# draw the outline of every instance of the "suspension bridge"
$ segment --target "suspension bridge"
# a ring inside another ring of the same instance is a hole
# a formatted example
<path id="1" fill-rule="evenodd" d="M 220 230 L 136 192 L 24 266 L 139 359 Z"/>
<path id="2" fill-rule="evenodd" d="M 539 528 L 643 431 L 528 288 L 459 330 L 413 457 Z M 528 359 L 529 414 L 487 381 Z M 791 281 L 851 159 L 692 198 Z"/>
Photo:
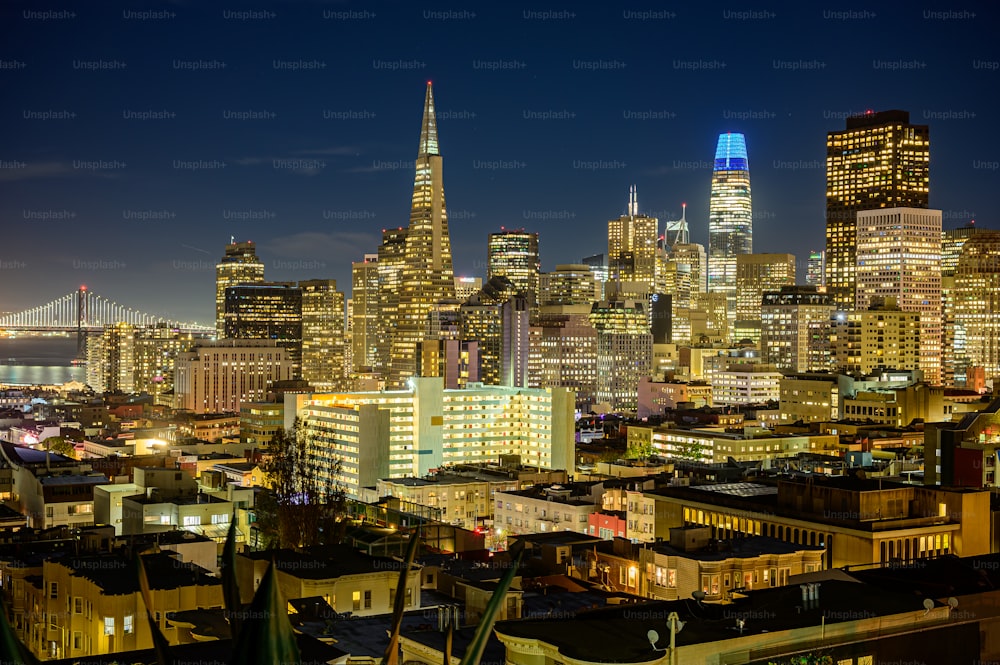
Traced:
<path id="1" fill-rule="evenodd" d="M 164 325 L 182 332 L 201 333 L 214 332 L 214 327 L 191 322 L 178 322 L 130 308 L 88 290 L 86 286 L 81 286 L 77 291 L 64 295 L 45 304 L 23 311 L 0 316 L 0 330 L 5 334 L 24 332 L 76 332 L 81 347 L 87 334 L 99 332 L 107 325 L 126 323 L 134 325 Z"/>

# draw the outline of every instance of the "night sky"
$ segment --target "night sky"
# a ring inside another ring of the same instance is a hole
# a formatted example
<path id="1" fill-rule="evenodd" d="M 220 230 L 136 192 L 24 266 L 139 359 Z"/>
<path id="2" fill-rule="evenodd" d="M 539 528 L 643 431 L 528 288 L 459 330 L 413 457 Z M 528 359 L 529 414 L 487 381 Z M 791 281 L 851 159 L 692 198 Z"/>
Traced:
<path id="1" fill-rule="evenodd" d="M 14 311 L 45 303 L 84 284 L 102 295 L 151 313 L 211 323 L 214 313 L 214 266 L 230 238 L 256 241 L 269 280 L 333 278 L 349 293 L 351 262 L 377 250 L 382 228 L 407 225 L 425 82 L 433 79 L 456 275 L 484 275 L 487 234 L 502 227 L 539 231 L 543 271 L 606 250 L 607 220 L 625 212 L 629 184 L 638 186 L 640 211 L 666 220 L 678 218 L 683 201 L 695 242 L 706 243 L 711 166 L 718 132 L 746 133 L 754 204 L 754 252 L 793 252 L 802 270 L 809 250 L 824 248 L 825 132 L 845 128 L 844 116 L 868 110 L 904 109 L 931 128 L 931 207 L 943 209 L 946 229 L 975 221 L 997 228 L 1000 145 L 996 101 L 1000 82 L 999 5 L 973 2 L 955 6 L 713 3 L 662 6 L 610 3 L 469 6 L 412 4 L 188 2 L 119 4 L 107 2 L 6 2 L 0 7 L 0 220 L 0 311 Z"/>

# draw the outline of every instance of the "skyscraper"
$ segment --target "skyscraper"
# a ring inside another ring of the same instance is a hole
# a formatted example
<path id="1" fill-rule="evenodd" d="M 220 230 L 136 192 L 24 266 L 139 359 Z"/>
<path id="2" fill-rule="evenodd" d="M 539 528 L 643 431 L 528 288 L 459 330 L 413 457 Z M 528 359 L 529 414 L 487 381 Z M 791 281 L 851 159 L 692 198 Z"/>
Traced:
<path id="1" fill-rule="evenodd" d="M 417 374 L 419 344 L 427 335 L 428 318 L 432 307 L 443 300 L 455 300 L 455 290 L 452 258 L 443 185 L 442 160 L 439 150 L 432 87 L 429 81 L 426 89 L 409 224 L 407 228 L 398 300 L 397 323 L 391 347 L 389 387 L 403 387 L 407 379 Z"/>
<path id="2" fill-rule="evenodd" d="M 806 272 L 806 284 L 813 286 L 825 286 L 825 251 L 811 251 L 808 258 Z"/>
<path id="3" fill-rule="evenodd" d="M 894 298 L 901 312 L 920 312 L 920 369 L 924 371 L 924 379 L 933 385 L 940 385 L 942 359 L 941 236 L 942 212 L 938 210 L 894 207 L 858 212 L 856 216 L 857 235 L 856 248 L 856 310 L 866 310 L 875 298 Z"/>
<path id="4" fill-rule="evenodd" d="M 402 271 L 405 260 L 406 228 L 399 227 L 392 229 L 383 229 L 382 242 L 378 248 L 377 261 L 378 283 L 378 318 L 376 326 L 376 361 L 374 369 L 383 380 L 387 378 L 389 373 L 392 344 L 397 325 L 400 287 L 402 282 Z"/>
<path id="5" fill-rule="evenodd" d="M 629 300 L 595 302 L 589 315 L 591 323 L 598 333 L 597 346 L 597 377 L 596 398 L 598 402 L 608 403 L 613 412 L 636 412 L 638 403 L 638 386 L 641 379 L 649 377 L 652 369 L 653 336 L 650 330 L 648 315 L 641 302 Z"/>
<path id="6" fill-rule="evenodd" d="M 529 307 L 533 309 L 537 306 L 538 283 L 540 267 L 538 233 L 521 230 L 504 230 L 489 235 L 488 244 L 487 280 L 497 276 L 507 277 L 515 286 L 522 293 L 528 298 Z"/>
<path id="7" fill-rule="evenodd" d="M 954 278 L 954 316 L 957 327 L 962 331 L 964 339 L 957 360 L 964 374 L 968 367 L 983 367 L 984 378 L 996 381 L 1000 376 L 1000 231 L 986 231 L 969 238 L 963 247 Z"/>
<path id="8" fill-rule="evenodd" d="M 797 286 L 792 285 L 764 293 L 761 308 L 762 331 L 760 347 L 763 362 L 774 364 L 779 370 L 795 372 L 811 372 L 826 371 L 830 369 L 830 339 L 831 318 L 834 313 L 829 294 L 819 291 L 815 285 Z"/>
<path id="9" fill-rule="evenodd" d="M 725 294 L 727 302 L 727 314 L 731 321 L 735 318 L 736 300 L 736 255 L 752 253 L 752 205 L 748 158 L 745 138 L 742 133 L 724 133 L 719 136 L 715 157 L 711 188 L 709 218 L 708 292 Z"/>
<path id="10" fill-rule="evenodd" d="M 352 263 L 351 327 L 352 331 L 352 371 L 369 371 L 376 366 L 379 316 L 379 267 L 377 254 L 366 254 L 363 261 Z"/>
<path id="11" fill-rule="evenodd" d="M 639 214 L 635 185 L 630 188 L 629 202 L 626 214 L 608 221 L 608 257 L 609 279 L 620 283 L 633 282 L 642 284 L 648 294 L 655 290 L 657 260 L 658 219 Z"/>
<path id="12" fill-rule="evenodd" d="M 264 265 L 256 256 L 254 243 L 252 241 L 240 242 L 233 241 L 226 246 L 224 255 L 216 267 L 216 330 L 217 338 L 224 338 L 225 289 L 238 284 L 264 282 Z"/>
<path id="13" fill-rule="evenodd" d="M 981 233 L 996 233 L 982 227 L 976 227 L 974 221 L 958 228 L 942 231 L 942 256 L 941 260 L 943 324 L 942 349 L 942 377 L 944 385 L 966 384 L 966 375 L 967 358 L 965 352 L 966 346 L 965 321 L 959 322 L 955 319 L 956 274 L 960 256 L 965 243 L 971 238 Z M 965 291 L 962 297 L 966 297 L 970 294 Z"/>
<path id="14" fill-rule="evenodd" d="M 762 301 L 765 292 L 780 290 L 783 286 L 794 286 L 796 277 L 795 257 L 790 254 L 761 253 L 738 255 L 736 268 L 737 306 L 733 335 L 736 340 L 747 338 L 756 343 L 760 341 Z"/>
<path id="15" fill-rule="evenodd" d="M 292 362 L 294 375 L 301 376 L 302 360 L 302 289 L 292 282 L 253 283 L 227 287 L 225 294 L 224 335 L 225 340 L 274 340 L 287 351 L 287 358 Z"/>
<path id="16" fill-rule="evenodd" d="M 855 304 L 856 236 L 856 215 L 858 211 L 900 207 L 927 208 L 929 187 L 929 126 L 910 124 L 908 111 L 892 110 L 848 118 L 845 130 L 828 133 L 827 142 L 826 244 L 826 285 L 838 309 L 852 309 Z"/>
<path id="17" fill-rule="evenodd" d="M 336 279 L 301 280 L 298 284 L 301 291 L 302 347 L 302 377 L 318 390 L 332 390 L 344 388 L 345 383 L 345 339 L 344 294 L 337 290 Z"/>

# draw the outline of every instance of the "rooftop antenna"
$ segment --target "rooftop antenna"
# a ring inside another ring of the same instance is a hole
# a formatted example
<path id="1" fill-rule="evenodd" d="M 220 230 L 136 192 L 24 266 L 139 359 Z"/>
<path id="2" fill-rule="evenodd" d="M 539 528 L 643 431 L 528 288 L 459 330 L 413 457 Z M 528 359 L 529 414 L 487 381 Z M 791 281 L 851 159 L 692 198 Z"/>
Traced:
<path id="1" fill-rule="evenodd" d="M 636 187 L 634 184 L 630 186 L 629 202 L 628 207 L 628 216 L 634 216 L 638 215 L 637 196 Z"/>

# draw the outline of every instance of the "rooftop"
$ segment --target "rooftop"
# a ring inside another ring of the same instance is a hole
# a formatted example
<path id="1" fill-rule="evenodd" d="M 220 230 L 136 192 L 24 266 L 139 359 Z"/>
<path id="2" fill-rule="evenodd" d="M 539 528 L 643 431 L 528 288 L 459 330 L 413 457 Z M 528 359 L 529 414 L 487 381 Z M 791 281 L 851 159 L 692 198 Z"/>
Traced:
<path id="1" fill-rule="evenodd" d="M 80 577 L 90 580 L 107 595 L 127 595 L 139 591 L 138 577 L 134 562 L 122 557 L 104 554 L 99 556 L 63 557 L 58 563 L 72 570 L 74 576 Z M 189 586 L 213 586 L 221 583 L 219 578 L 211 576 L 203 569 L 193 564 L 182 562 L 170 553 L 162 552 L 142 555 L 142 560 L 145 567 L 151 589 L 173 589 Z"/>
<path id="2" fill-rule="evenodd" d="M 397 571 L 403 566 L 402 562 L 390 558 L 369 556 L 348 545 L 335 545 L 319 548 L 314 548 L 302 553 L 287 549 L 252 552 L 239 555 L 254 561 L 268 561 L 273 560 L 278 570 L 294 577 L 305 579 L 330 579 L 346 575 L 365 574 L 390 570 Z"/>
<path id="3" fill-rule="evenodd" d="M 576 617 L 497 622 L 496 632 L 507 636 L 538 640 L 554 645 L 565 658 L 596 662 L 643 663 L 659 659 L 661 652 L 654 652 L 647 635 L 648 630 L 656 630 L 669 641 L 669 629 L 665 627 L 670 613 L 675 611 L 686 626 L 675 635 L 678 647 L 739 637 L 736 620 L 743 619 L 743 636 L 819 626 L 824 619 L 827 624 L 906 613 L 924 614 L 923 600 L 912 595 L 844 581 L 829 581 L 821 584 L 816 608 L 803 608 L 802 592 L 797 585 L 751 592 L 728 605 L 708 604 L 685 600 L 626 605 L 581 612 Z"/>

